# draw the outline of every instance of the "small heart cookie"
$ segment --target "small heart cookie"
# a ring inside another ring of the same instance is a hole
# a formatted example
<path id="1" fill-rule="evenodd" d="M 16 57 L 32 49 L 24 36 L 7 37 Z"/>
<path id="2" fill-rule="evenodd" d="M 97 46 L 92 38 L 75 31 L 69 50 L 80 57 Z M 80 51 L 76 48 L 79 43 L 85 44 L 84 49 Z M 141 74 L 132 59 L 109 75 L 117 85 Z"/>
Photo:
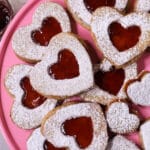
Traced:
<path id="1" fill-rule="evenodd" d="M 106 59 L 105 58 L 99 66 L 99 69 L 96 69 L 95 76 L 95 87 L 86 92 L 80 95 L 85 101 L 88 101 L 97 102 L 103 105 L 107 105 L 113 101 L 113 100 L 118 98 L 123 99 L 127 98 L 127 96 L 124 89 L 127 81 L 136 77 L 138 73 L 137 72 L 137 64 L 135 63 L 132 64 L 123 68 L 124 69 L 115 69 L 110 62 Z"/>
<path id="2" fill-rule="evenodd" d="M 31 129 L 36 127 L 40 125 L 43 117 L 51 110 L 54 108 L 57 102 L 57 100 L 53 99 L 48 99 L 44 97 L 35 91 L 32 87 L 30 83 L 29 77 L 29 73 L 33 68 L 33 67 L 26 65 L 15 65 L 8 70 L 5 80 L 5 84 L 6 88 L 11 95 L 13 96 L 14 100 L 14 102 L 11 111 L 11 117 L 14 123 L 18 125 L 20 127 L 26 129 Z"/>
<path id="3" fill-rule="evenodd" d="M 146 71 L 143 71 L 136 79 L 130 80 L 129 81 L 126 86 L 126 92 L 129 99 L 135 104 L 143 106 L 150 106 L 150 93 L 149 95 L 150 87 L 150 72 Z"/>
<path id="4" fill-rule="evenodd" d="M 100 7 L 107 6 L 114 7 L 120 11 L 121 11 L 126 7 L 128 0 L 91 0 L 93 1 L 89 0 L 76 0 L 78 1 L 70 0 L 66 0 L 66 3 L 69 10 L 77 22 L 78 22 L 85 27 L 89 29 L 90 29 L 90 25 L 92 16 L 92 14 L 96 9 Z"/>
<path id="5" fill-rule="evenodd" d="M 109 126 L 112 131 L 112 132 L 120 134 L 124 134 L 128 133 L 133 132 L 138 128 L 140 121 L 138 117 L 134 114 L 130 114 L 129 112 L 129 108 L 127 104 L 123 102 L 115 102 L 113 103 L 109 106 L 107 111 L 106 114 L 107 121 Z"/>
<path id="6" fill-rule="evenodd" d="M 115 9 L 107 7 L 103 7 L 96 10 L 93 15 L 91 25 L 91 29 L 93 37 L 96 42 L 99 49 L 110 62 L 114 64 L 117 68 L 123 67 L 126 64 L 132 61 L 135 61 L 135 57 L 136 58 L 143 53 L 145 49 L 149 46 L 150 40 L 150 15 L 147 13 L 138 12 L 136 13 L 131 13 L 125 16 L 124 16 Z"/>
<path id="7" fill-rule="evenodd" d="M 13 49 L 16 55 L 28 62 L 36 62 L 41 60 L 46 51 L 48 51 L 47 47 L 49 43 L 49 42 L 53 36 L 61 32 L 71 32 L 71 27 L 69 18 L 65 10 L 59 5 L 55 3 L 51 2 L 45 2 L 40 5 L 36 10 L 33 16 L 33 19 L 31 24 L 27 26 L 19 28 L 13 35 L 12 44 Z"/>
<path id="8" fill-rule="evenodd" d="M 32 134 L 29 138 L 27 142 L 27 150 L 66 150 L 66 148 L 59 148 L 55 147 L 50 143 L 46 140 L 46 139 L 41 133 L 40 128 L 38 128 L 34 130 Z"/>
<path id="9" fill-rule="evenodd" d="M 102 150 L 105 150 L 107 143 L 108 138 L 107 133 L 107 125 L 102 111 L 100 105 L 92 103 L 70 103 L 56 109 L 48 114 L 45 118 L 42 124 L 42 130 L 41 130 L 43 134 L 49 142 L 50 142 L 57 147 L 61 148 L 62 147 L 67 147 L 68 149 L 75 150 L 79 150 L 84 149 L 89 150 L 93 150 L 98 148 Z M 60 140 L 58 140 L 58 136 Z"/>
<path id="10" fill-rule="evenodd" d="M 142 141 L 142 145 L 143 143 L 144 150 L 149 150 L 150 146 L 149 148 L 150 142 L 150 121 L 146 121 L 145 123 L 141 125 L 140 130 L 140 134 Z"/>
<path id="11" fill-rule="evenodd" d="M 112 140 L 108 145 L 107 149 L 105 150 L 140 150 L 135 144 L 128 140 L 124 137 L 120 135 L 115 136 Z"/>
<path id="12" fill-rule="evenodd" d="M 134 11 L 141 12 L 149 12 L 150 10 L 150 1 L 148 0 L 136 0 L 134 7 Z"/>
<path id="13" fill-rule="evenodd" d="M 35 89 L 40 93 L 48 97 L 55 97 L 62 98 L 75 95 L 79 93 L 88 89 L 93 86 L 93 74 L 92 65 L 88 54 L 87 53 L 85 48 L 82 43 L 78 40 L 74 34 L 68 33 L 61 33 L 52 38 L 48 47 L 49 49 L 46 54 L 45 57 L 43 57 L 42 61 L 35 65 L 35 66 L 30 73 L 30 80 L 33 87 Z"/>

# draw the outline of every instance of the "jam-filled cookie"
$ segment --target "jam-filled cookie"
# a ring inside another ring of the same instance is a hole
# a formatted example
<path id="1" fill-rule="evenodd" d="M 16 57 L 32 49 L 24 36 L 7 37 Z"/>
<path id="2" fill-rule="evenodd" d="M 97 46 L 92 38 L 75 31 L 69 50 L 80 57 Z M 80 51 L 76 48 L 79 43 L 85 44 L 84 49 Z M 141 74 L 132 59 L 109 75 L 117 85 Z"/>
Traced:
<path id="1" fill-rule="evenodd" d="M 97 8 L 105 6 L 113 7 L 119 10 L 120 11 L 121 11 L 126 7 L 128 0 L 75 0 L 77 1 L 71 0 L 66 0 L 66 3 L 69 10 L 77 22 L 78 22 L 85 27 L 89 29 L 90 29 L 90 25 L 92 16 L 92 14 Z"/>
<path id="2" fill-rule="evenodd" d="M 131 62 L 135 61 L 138 56 L 140 56 L 149 45 L 150 41 L 150 16 L 148 13 L 140 12 L 136 12 L 128 14 L 124 16 L 115 9 L 108 7 L 104 7 L 96 10 L 93 15 L 91 25 L 91 29 L 93 37 L 96 42 L 97 46 L 102 53 L 103 53 L 106 58 L 118 68 L 122 67 L 128 63 Z"/>
<path id="3" fill-rule="evenodd" d="M 43 118 L 47 113 L 55 107 L 57 101 L 54 99 L 48 99 L 40 94 L 34 90 L 30 83 L 29 74 L 29 73 L 33 68 L 33 67 L 26 65 L 15 65 L 8 70 L 5 80 L 5 84 L 6 88 L 11 95 L 13 96 L 14 100 L 11 111 L 11 117 L 14 123 L 18 125 L 20 127 L 25 129 L 29 129 L 34 128 L 40 125 Z"/>
<path id="4" fill-rule="evenodd" d="M 46 51 L 48 51 L 48 45 L 52 37 L 57 34 L 63 32 L 69 32 L 71 31 L 71 27 L 69 18 L 66 12 L 63 8 L 63 7 L 55 3 L 51 2 L 45 2 L 40 5 L 36 10 L 33 16 L 32 23 L 29 25 L 20 28 L 14 33 L 12 41 L 12 46 L 15 53 L 20 58 L 28 62 L 36 62 L 41 60 Z"/>
<path id="5" fill-rule="evenodd" d="M 30 73 L 30 80 L 33 87 L 40 93 L 48 97 L 53 97 L 62 98 L 72 96 L 77 94 L 88 89 L 93 86 L 93 71 L 91 62 L 88 54 L 86 51 L 86 49 L 82 43 L 74 34 L 68 33 L 61 33 L 52 38 L 48 47 L 49 49 L 46 54 L 43 58 L 41 62 L 37 63 Z"/>
<path id="6" fill-rule="evenodd" d="M 112 103 L 110 106 L 109 105 L 106 113 L 106 117 L 107 119 L 108 125 L 112 132 L 120 134 L 124 134 L 133 132 L 139 127 L 140 121 L 137 115 L 133 114 L 130 114 L 128 105 L 124 102 L 116 102 Z"/>
<path id="7" fill-rule="evenodd" d="M 108 138 L 107 131 L 107 126 L 105 118 L 100 106 L 100 105 L 92 103 L 72 103 L 65 105 L 61 107 L 59 107 L 49 113 L 45 118 L 42 124 L 42 130 L 41 130 L 43 134 L 49 142 L 50 142 L 55 146 L 60 148 L 65 147 L 69 149 L 70 150 L 82 150 L 80 149 L 92 150 L 96 149 L 105 150 L 107 143 Z M 61 140 L 58 140 L 58 136 L 59 138 Z"/>
<path id="8" fill-rule="evenodd" d="M 107 149 L 105 150 L 140 150 L 135 144 L 124 137 L 120 135 L 115 136 L 113 139 L 112 139 L 108 145 Z"/>
<path id="9" fill-rule="evenodd" d="M 53 146 L 55 145 L 53 145 L 49 142 L 48 142 L 44 136 L 42 134 L 40 130 L 40 128 L 38 128 L 34 130 L 32 134 L 29 138 L 27 142 L 27 150 L 69 150 L 65 148 L 59 148 Z"/>
<path id="10" fill-rule="evenodd" d="M 146 71 L 142 71 L 144 72 L 140 73 L 138 77 L 132 80 L 129 80 L 126 86 L 126 92 L 129 99 L 135 104 L 143 106 L 150 106 L 150 93 L 149 95 L 150 89 L 150 72 Z"/>
<path id="11" fill-rule="evenodd" d="M 136 0 L 135 2 L 134 11 L 141 12 L 150 12 L 150 0 Z"/>
<path id="12" fill-rule="evenodd" d="M 136 77 L 137 75 L 137 65 L 138 64 L 134 63 L 121 69 L 115 69 L 110 62 L 106 59 L 105 58 L 99 66 L 99 70 L 97 67 L 94 77 L 95 81 L 95 85 L 94 88 L 91 89 L 84 93 L 80 95 L 81 97 L 82 98 L 87 101 L 97 102 L 103 105 L 107 105 L 117 98 L 121 98 L 122 99 L 127 98 L 127 96 L 125 92 L 125 83 L 130 79 L 132 79 Z"/>
<path id="13" fill-rule="evenodd" d="M 150 146 L 149 148 L 150 144 L 150 120 L 147 121 L 143 124 L 141 125 L 140 130 L 140 134 L 142 142 L 142 147 L 143 145 L 144 150 L 149 150 Z"/>

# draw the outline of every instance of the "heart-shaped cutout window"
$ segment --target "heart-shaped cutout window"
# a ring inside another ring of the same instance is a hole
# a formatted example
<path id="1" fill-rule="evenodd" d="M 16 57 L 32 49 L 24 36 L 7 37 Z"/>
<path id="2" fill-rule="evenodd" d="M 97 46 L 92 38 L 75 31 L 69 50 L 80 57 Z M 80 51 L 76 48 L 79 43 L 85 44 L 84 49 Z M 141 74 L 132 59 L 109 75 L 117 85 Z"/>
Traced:
<path id="1" fill-rule="evenodd" d="M 124 82 L 125 78 L 125 73 L 123 69 L 117 69 L 119 70 L 112 69 L 114 70 L 106 72 L 100 71 L 97 72 L 97 74 L 96 72 L 94 77 L 96 85 L 100 86 L 98 87 L 104 90 L 105 91 L 109 92 L 110 94 L 117 95 L 121 88 Z"/>
<path id="2" fill-rule="evenodd" d="M 127 28 L 124 28 L 121 24 L 117 22 L 112 22 L 114 23 L 111 23 L 108 29 L 109 36 L 112 43 L 117 49 L 117 50 L 121 52 L 129 49 L 130 48 L 131 48 L 136 45 L 139 40 L 140 34 L 141 36 L 141 31 L 139 27 L 134 25 L 135 26 L 131 26 Z"/>
<path id="3" fill-rule="evenodd" d="M 113 7 L 115 5 L 116 1 L 117 0 L 84 0 L 84 3 L 89 12 L 91 12 L 91 13 L 95 11 L 97 8 L 104 6 L 108 6 Z"/>
<path id="4" fill-rule="evenodd" d="M 36 108 L 45 102 L 46 98 L 41 95 L 34 90 L 30 83 L 30 81 L 28 77 L 24 77 L 20 82 L 20 85 L 24 92 L 22 99 L 22 104 L 26 107 L 30 109 L 32 109 Z"/>
<path id="5" fill-rule="evenodd" d="M 48 17 L 44 19 L 42 23 L 42 25 L 39 29 L 32 31 L 31 36 L 32 39 L 34 43 L 38 44 L 42 46 L 48 46 L 50 39 L 57 34 L 61 32 L 62 32 L 62 30 L 59 22 L 53 17 Z"/>
<path id="6" fill-rule="evenodd" d="M 73 118 L 69 120 L 66 120 L 62 125 L 62 132 L 66 135 L 73 136 L 75 139 L 80 148 L 84 148 L 83 149 L 89 146 L 92 141 L 93 137 L 93 126 L 92 121 L 90 117 L 81 117 L 77 118 Z"/>
<path id="7" fill-rule="evenodd" d="M 66 49 L 63 50 L 58 53 L 58 62 L 49 67 L 48 70 L 49 75 L 54 79 L 59 80 L 67 79 L 71 79 L 76 77 L 79 76 L 79 66 L 75 56 L 74 55 L 70 50 Z"/>

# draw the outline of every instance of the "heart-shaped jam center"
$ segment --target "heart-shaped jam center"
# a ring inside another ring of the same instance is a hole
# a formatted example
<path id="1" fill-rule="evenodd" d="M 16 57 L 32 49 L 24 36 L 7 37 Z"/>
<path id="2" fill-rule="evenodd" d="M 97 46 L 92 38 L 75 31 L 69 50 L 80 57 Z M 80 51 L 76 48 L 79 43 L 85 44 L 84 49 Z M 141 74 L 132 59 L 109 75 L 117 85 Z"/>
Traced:
<path id="1" fill-rule="evenodd" d="M 104 89 L 102 90 L 109 92 L 110 94 L 117 95 L 121 88 L 124 82 L 125 78 L 125 73 L 123 69 L 117 69 L 119 70 L 114 70 L 106 72 L 100 71 L 99 70 L 96 74 L 95 72 L 95 77 L 94 75 L 96 85 L 98 85 L 100 89 Z"/>
<path id="2" fill-rule="evenodd" d="M 60 51 L 58 55 L 58 62 L 54 64 L 50 67 L 49 67 L 48 71 L 50 76 L 55 79 L 57 80 L 68 79 L 69 79 L 79 76 L 79 66 L 77 61 L 74 55 L 70 50 L 66 49 L 65 49 L 61 51 Z"/>
<path id="3" fill-rule="evenodd" d="M 116 1 L 117 0 L 84 0 L 84 3 L 89 12 L 91 12 L 91 13 L 97 9 L 99 7 L 105 6 L 109 6 L 113 7 L 115 5 Z"/>
<path id="4" fill-rule="evenodd" d="M 45 141 L 43 146 L 44 150 L 68 150 L 65 148 L 58 148 L 54 147 L 51 143 L 46 140 L 47 141 Z"/>
<path id="5" fill-rule="evenodd" d="M 75 118 L 68 120 L 66 120 L 63 124 L 63 131 L 65 135 L 73 136 L 78 144 L 80 148 L 85 148 L 90 145 L 91 141 L 92 143 L 93 135 L 93 128 L 92 121 L 90 117 L 78 117 L 80 118 Z"/>
<path id="6" fill-rule="evenodd" d="M 139 27 L 137 26 L 131 26 L 127 28 L 125 28 L 120 24 L 116 22 L 111 23 L 108 29 L 108 31 L 110 38 L 110 39 L 115 47 L 120 51 L 124 51 L 127 50 L 132 47 L 136 45 L 139 40 L 140 34 L 141 36 L 141 31 Z"/>
<path id="7" fill-rule="evenodd" d="M 48 46 L 50 39 L 55 35 L 61 32 L 62 32 L 60 24 L 55 18 L 51 17 L 47 17 L 47 18 L 43 20 L 42 25 L 42 27 L 37 30 L 32 31 L 31 36 L 32 40 L 37 44 L 41 45 L 42 46 Z"/>
<path id="8" fill-rule="evenodd" d="M 30 83 L 30 81 L 28 77 L 25 77 L 21 80 L 20 85 L 24 92 L 24 94 L 22 98 L 22 102 L 24 106 L 30 109 L 33 109 L 39 106 L 44 103 L 44 102 L 46 99 L 46 98 L 42 96 L 34 90 Z"/>
<path id="9" fill-rule="evenodd" d="M 4 4 L 1 2 L 0 3 L 0 32 L 6 27 L 9 22 L 11 18 L 11 14 L 12 16 L 11 12 L 12 13 L 8 7 Z"/>

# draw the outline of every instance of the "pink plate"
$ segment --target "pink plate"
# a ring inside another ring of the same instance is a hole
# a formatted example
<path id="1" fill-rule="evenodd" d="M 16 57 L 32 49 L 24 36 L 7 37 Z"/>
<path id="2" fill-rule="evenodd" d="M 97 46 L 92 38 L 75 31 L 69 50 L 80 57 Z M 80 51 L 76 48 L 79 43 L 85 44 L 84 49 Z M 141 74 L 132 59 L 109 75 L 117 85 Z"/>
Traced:
<path id="1" fill-rule="evenodd" d="M 6 140 L 9 145 L 11 150 L 26 150 L 26 142 L 32 131 L 28 131 L 18 128 L 12 121 L 10 117 L 10 113 L 11 107 L 13 102 L 12 97 L 9 96 L 5 88 L 4 87 L 4 81 L 5 75 L 9 67 L 13 66 L 15 64 L 25 63 L 16 57 L 12 49 L 11 43 L 12 37 L 13 34 L 15 30 L 22 26 L 25 26 L 31 23 L 33 13 L 40 3 L 44 2 L 46 0 L 29 0 L 28 2 L 16 16 L 10 24 L 2 39 L 0 47 L 0 76 L 1 85 L 0 92 L 0 120 L 0 124 L 1 130 Z M 76 32 L 94 48 L 89 49 L 94 53 L 95 51 L 94 42 L 93 42 L 89 32 L 85 29 L 83 28 L 79 25 L 75 25 L 76 30 L 74 31 Z M 139 63 L 139 70 L 146 69 L 146 70 L 150 70 L 150 55 L 147 53 L 142 57 Z M 150 116 L 150 108 L 146 108 L 138 107 L 139 110 L 142 114 L 142 118 L 146 118 Z M 128 137 L 131 139 L 135 141 L 136 142 L 138 142 L 138 137 L 136 133 Z M 64 6 L 64 1 L 62 0 L 53 0 L 53 1 L 58 3 Z M 93 58 L 96 59 L 96 56 L 92 54 Z"/>

